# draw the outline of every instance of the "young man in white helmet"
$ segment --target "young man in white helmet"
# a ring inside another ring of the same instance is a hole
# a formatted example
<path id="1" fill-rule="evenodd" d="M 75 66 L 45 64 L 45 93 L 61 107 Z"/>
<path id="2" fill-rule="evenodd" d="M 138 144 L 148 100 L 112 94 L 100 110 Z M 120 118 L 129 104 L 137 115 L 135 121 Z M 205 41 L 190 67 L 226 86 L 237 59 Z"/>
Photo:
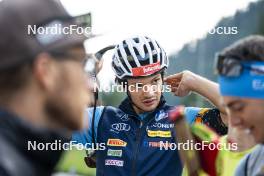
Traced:
<path id="1" fill-rule="evenodd" d="M 126 88 L 128 97 L 122 102 L 118 108 L 108 106 L 106 107 L 97 107 L 93 119 L 93 109 L 87 109 L 86 113 L 89 123 L 89 128 L 81 132 L 74 135 L 72 140 L 86 145 L 89 143 L 97 143 L 106 144 L 104 150 L 96 150 L 96 161 L 97 175 L 177 175 L 181 175 L 182 169 L 182 165 L 177 151 L 169 150 L 160 150 L 161 142 L 176 143 L 175 137 L 174 125 L 168 118 L 168 111 L 174 107 L 168 105 L 163 97 L 161 87 L 163 83 L 164 72 L 168 67 L 169 62 L 165 52 L 156 41 L 148 37 L 140 37 L 130 38 L 123 41 L 115 47 L 115 51 L 112 62 L 112 67 L 115 73 L 118 82 Z M 186 117 L 188 122 L 192 123 L 198 118 L 205 119 L 210 124 L 218 125 L 219 132 L 227 131 L 221 120 L 218 109 L 185 108 Z M 197 92 L 214 102 L 216 97 L 212 96 L 217 89 L 215 85 L 202 90 L 198 84 Z M 203 78 L 197 77 L 203 83 Z"/>

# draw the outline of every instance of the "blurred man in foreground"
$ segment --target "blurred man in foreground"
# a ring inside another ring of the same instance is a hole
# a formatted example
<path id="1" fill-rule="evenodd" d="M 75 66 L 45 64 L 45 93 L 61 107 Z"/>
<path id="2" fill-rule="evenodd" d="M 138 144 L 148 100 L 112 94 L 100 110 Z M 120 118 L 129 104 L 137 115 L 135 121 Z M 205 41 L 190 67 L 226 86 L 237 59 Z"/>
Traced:
<path id="1" fill-rule="evenodd" d="M 68 141 L 68 137 L 71 131 L 80 129 L 82 126 L 82 116 L 85 108 L 89 103 L 90 93 L 87 87 L 87 78 L 83 68 L 85 61 L 85 51 L 83 46 L 83 42 L 87 37 L 76 33 L 66 34 L 57 32 L 53 33 L 46 32 L 33 34 L 29 32 L 27 27 L 30 25 L 44 28 L 48 30 L 55 26 L 59 29 L 75 24 L 74 20 L 57 1 L 49 0 L 4 0 L 0 2 L 0 103 L 0 175 L 10 175 L 14 176 L 23 175 L 50 175 L 52 172 L 62 153 L 62 149 L 54 150 L 49 149 L 47 144 L 58 142 L 63 143 Z M 47 146 L 43 150 L 38 148 L 34 149 L 29 149 L 28 142 L 39 144 Z"/>

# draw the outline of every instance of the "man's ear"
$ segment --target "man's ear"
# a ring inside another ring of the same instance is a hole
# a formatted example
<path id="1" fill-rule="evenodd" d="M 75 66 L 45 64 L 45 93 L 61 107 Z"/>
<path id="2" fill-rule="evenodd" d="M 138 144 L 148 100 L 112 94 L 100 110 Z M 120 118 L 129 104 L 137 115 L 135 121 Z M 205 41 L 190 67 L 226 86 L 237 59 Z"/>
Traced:
<path id="1" fill-rule="evenodd" d="M 33 74 L 35 77 L 40 87 L 49 91 L 49 90 L 53 90 L 55 87 L 56 82 L 58 74 L 58 65 L 54 59 L 47 53 L 40 53 L 36 58 L 33 64 Z"/>

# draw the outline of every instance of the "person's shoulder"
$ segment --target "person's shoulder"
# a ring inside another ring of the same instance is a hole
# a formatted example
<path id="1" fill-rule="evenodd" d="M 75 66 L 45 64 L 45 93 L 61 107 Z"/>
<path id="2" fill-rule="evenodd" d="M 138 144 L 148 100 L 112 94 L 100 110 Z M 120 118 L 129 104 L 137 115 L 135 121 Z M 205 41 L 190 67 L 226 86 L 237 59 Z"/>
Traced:
<path id="1" fill-rule="evenodd" d="M 88 119 L 86 118 L 90 119 L 89 121 L 91 120 L 93 116 L 97 119 L 100 119 L 106 108 L 106 106 L 97 106 L 96 108 L 92 107 L 90 107 L 86 108 L 84 115 L 84 119 Z"/>
<path id="2" fill-rule="evenodd" d="M 184 110 L 185 117 L 187 121 L 189 124 L 193 124 L 196 120 L 199 113 L 206 110 L 207 109 L 209 108 L 190 107 L 185 107 Z M 173 106 L 171 105 L 167 105 L 166 108 L 169 108 L 167 109 L 171 110 L 178 107 L 177 105 Z"/>
<path id="3" fill-rule="evenodd" d="M 184 111 L 186 118 L 187 121 L 191 124 L 195 122 L 199 113 L 199 112 L 203 110 L 203 108 L 193 107 L 185 107 Z"/>
<path id="4" fill-rule="evenodd" d="M 227 127 L 223 122 L 221 118 L 221 115 L 219 110 L 215 108 L 204 108 L 190 107 L 186 107 L 185 110 L 186 117 L 188 122 L 192 123 L 196 122 L 205 124 L 213 129 L 220 135 L 224 135 L 227 134 Z"/>
<path id="5" fill-rule="evenodd" d="M 240 163 L 236 170 L 236 176 L 241 176 L 239 175 L 243 174 L 245 175 L 247 172 L 247 175 L 264 175 L 264 159 L 263 161 L 264 155 L 264 146 L 262 145 L 257 145 L 252 152 L 245 156 L 241 162 Z"/>
<path id="6" fill-rule="evenodd" d="M 254 148 L 254 149 L 250 154 L 249 160 L 249 164 L 253 164 L 254 162 L 254 166 L 258 165 L 260 166 L 261 164 L 264 170 L 264 159 L 263 161 L 264 155 L 264 145 L 260 145 L 259 143 L 259 145 Z"/>
<path id="7" fill-rule="evenodd" d="M 126 112 L 122 111 L 120 108 L 111 106 L 98 106 L 97 108 L 96 106 L 95 117 L 99 122 L 99 118 L 100 120 L 103 116 L 107 115 L 105 116 L 117 117 L 122 116 L 126 114 Z M 92 117 L 94 112 L 94 108 L 91 107 L 86 109 L 86 116 L 88 117 Z"/>
<path id="8" fill-rule="evenodd" d="M 264 145 L 257 145 L 253 151 L 252 150 L 252 155 L 258 156 L 259 154 L 264 155 Z"/>
<path id="9" fill-rule="evenodd" d="M 185 111 L 186 114 L 191 113 L 195 115 L 196 115 L 197 118 L 195 119 L 197 123 L 198 122 L 202 122 L 202 118 L 208 116 L 218 116 L 220 115 L 220 111 L 218 109 L 214 108 L 208 108 L 192 107 L 187 107 L 186 106 Z"/>
<path id="10" fill-rule="evenodd" d="M 107 106 L 97 106 L 96 109 L 96 111 L 100 111 L 104 110 Z M 88 112 L 89 113 L 94 111 L 94 107 L 87 107 L 85 111 L 86 112 Z"/>

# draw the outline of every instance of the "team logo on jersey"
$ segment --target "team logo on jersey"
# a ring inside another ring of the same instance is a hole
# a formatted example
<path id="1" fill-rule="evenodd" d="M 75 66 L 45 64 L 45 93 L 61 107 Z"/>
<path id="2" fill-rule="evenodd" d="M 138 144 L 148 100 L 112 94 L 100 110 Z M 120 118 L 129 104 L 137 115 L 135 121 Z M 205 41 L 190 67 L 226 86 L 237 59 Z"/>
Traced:
<path id="1" fill-rule="evenodd" d="M 116 124 L 112 124 L 111 127 L 110 131 L 118 133 L 122 131 L 129 131 L 131 129 L 130 125 L 129 125 L 125 123 L 114 123 Z"/>
<path id="2" fill-rule="evenodd" d="M 168 148 L 173 144 L 167 141 L 144 141 L 143 144 L 144 147 L 156 148 L 160 148 L 165 147 L 163 148 Z"/>
<path id="3" fill-rule="evenodd" d="M 172 137 L 171 132 L 172 131 L 166 131 L 156 130 L 158 131 L 151 130 L 147 130 L 147 135 L 150 137 L 159 137 L 168 138 Z"/>
<path id="4" fill-rule="evenodd" d="M 128 121 L 129 119 L 127 114 L 126 114 L 120 117 L 122 118 L 119 118 L 123 121 Z"/>
<path id="5" fill-rule="evenodd" d="M 175 124 L 173 123 L 163 123 L 155 122 L 157 123 L 153 123 L 150 127 L 159 128 L 169 129 L 174 128 Z"/>
<path id="6" fill-rule="evenodd" d="M 155 121 L 157 122 L 163 119 L 168 118 L 168 113 L 163 110 L 162 110 L 158 112 L 155 117 Z"/>
<path id="7" fill-rule="evenodd" d="M 108 149 L 107 154 L 107 156 L 111 156 L 120 157 L 122 156 L 122 150 L 116 150 Z"/>
<path id="8" fill-rule="evenodd" d="M 114 160 L 109 159 L 105 160 L 105 165 L 109 165 L 114 166 L 123 167 L 124 163 L 124 161 L 122 160 Z"/>
<path id="9" fill-rule="evenodd" d="M 117 146 L 124 147 L 128 144 L 126 142 L 120 139 L 108 139 L 107 144 L 109 146 Z"/>

